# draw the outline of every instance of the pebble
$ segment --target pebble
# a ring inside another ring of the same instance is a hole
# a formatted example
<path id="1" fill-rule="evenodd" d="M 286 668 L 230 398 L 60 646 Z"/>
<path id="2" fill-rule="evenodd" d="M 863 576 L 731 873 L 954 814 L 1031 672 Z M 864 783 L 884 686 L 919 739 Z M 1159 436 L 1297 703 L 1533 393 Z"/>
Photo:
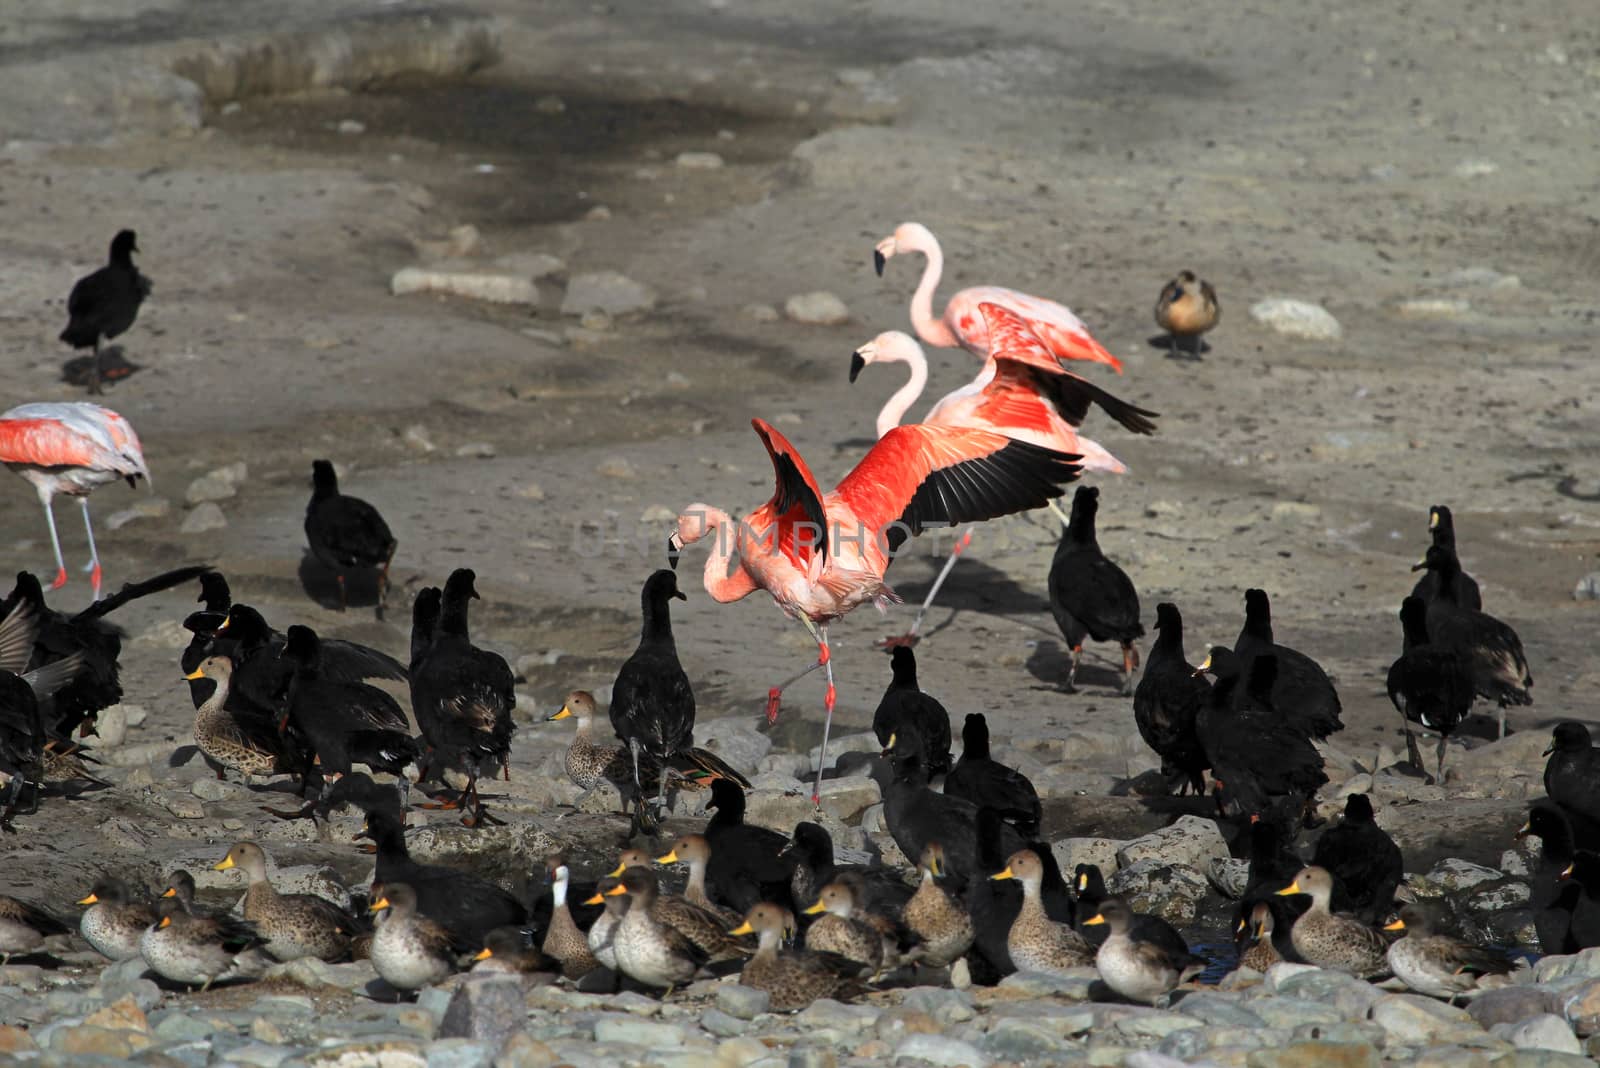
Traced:
<path id="1" fill-rule="evenodd" d="M 1468 159 L 1459 163 L 1451 170 L 1454 177 L 1464 179 L 1470 179 L 1492 175 L 1500 169 L 1498 164 L 1488 160 L 1476 159 Z"/>
<path id="2" fill-rule="evenodd" d="M 654 308 L 658 298 L 654 290 L 646 285 L 614 271 L 579 273 L 570 279 L 561 307 L 561 313 L 567 316 L 580 317 L 589 312 L 600 311 L 615 317 Z"/>
<path id="3" fill-rule="evenodd" d="M 494 458 L 497 454 L 497 449 L 492 443 L 479 441 L 468 443 L 458 446 L 455 451 L 456 456 L 462 458 Z"/>
<path id="4" fill-rule="evenodd" d="M 1395 306 L 1395 312 L 1403 318 L 1418 319 L 1450 319 L 1463 317 L 1471 312 L 1471 305 L 1468 300 L 1457 298 L 1420 298 L 1402 301 Z"/>
<path id="5" fill-rule="evenodd" d="M 685 1036 L 683 1029 L 676 1025 L 645 1020 L 628 1014 L 607 1013 L 596 1019 L 593 1028 L 595 1042 L 615 1042 L 637 1045 L 652 1049 L 683 1046 Z"/>
<path id="6" fill-rule="evenodd" d="M 744 305 L 741 309 L 741 315 L 751 321 L 761 323 L 770 323 L 779 321 L 781 315 L 777 308 L 767 304 L 753 303 Z"/>
<path id="7" fill-rule="evenodd" d="M 429 453 L 435 451 L 437 447 L 431 439 L 431 435 L 425 427 L 420 424 L 413 424 L 404 431 L 402 439 L 407 446 L 420 453 Z"/>
<path id="8" fill-rule="evenodd" d="M 392 295 L 401 296 L 422 293 L 435 293 L 498 304 L 530 305 L 539 303 L 539 293 L 533 279 L 519 272 L 461 268 L 441 266 L 409 266 L 399 269 L 391 278 L 390 288 Z"/>
<path id="9" fill-rule="evenodd" d="M 620 457 L 613 457 L 605 460 L 596 466 L 595 472 L 603 477 L 626 480 L 637 478 L 637 471 L 629 461 Z"/>
<path id="10" fill-rule="evenodd" d="M 181 533 L 194 534 L 213 531 L 225 528 L 228 524 L 226 517 L 219 505 L 212 501 L 207 501 L 197 505 L 187 513 L 179 528 Z"/>
<path id="11" fill-rule="evenodd" d="M 343 119 L 337 125 L 337 132 L 343 135 L 359 135 L 365 132 L 366 128 L 365 124 L 358 120 L 350 119 Z"/>
<path id="12" fill-rule="evenodd" d="M 790 320 L 801 323 L 817 325 L 841 325 L 850 321 L 849 309 L 840 298 L 828 291 L 815 291 L 792 296 L 785 302 L 784 313 Z"/>
<path id="13" fill-rule="evenodd" d="M 1334 316 L 1318 304 L 1287 298 L 1267 298 L 1250 306 L 1249 313 L 1252 319 L 1283 335 L 1305 340 L 1336 340 L 1342 335 L 1342 328 Z"/>
<path id="14" fill-rule="evenodd" d="M 171 511 L 171 501 L 164 497 L 153 497 L 140 500 L 128 508 L 114 512 L 104 521 L 107 528 L 114 531 L 138 519 L 166 517 Z"/>
<path id="15" fill-rule="evenodd" d="M 680 168 L 688 170 L 708 170 L 721 169 L 725 164 L 723 157 L 718 153 L 703 151 L 686 151 L 678 154 L 675 160 L 676 165 Z"/>
<path id="16" fill-rule="evenodd" d="M 969 1042 L 936 1035 L 914 1034 L 902 1040 L 895 1048 L 893 1056 L 897 1063 L 904 1060 L 950 1067 L 985 1068 L 991 1063 L 991 1058 Z"/>
<path id="17" fill-rule="evenodd" d="M 1581 1044 L 1564 1018 L 1553 1014 L 1541 1014 L 1524 1020 L 1516 1024 L 1504 1024 L 1494 1027 L 1493 1032 L 1507 1038 L 1517 1049 L 1540 1049 L 1562 1053 L 1579 1054 L 1584 1051 Z"/>
<path id="18" fill-rule="evenodd" d="M 1573 599 L 1578 601 L 1591 600 L 1600 600 L 1600 570 L 1584 576 L 1577 583 L 1573 591 Z"/>
<path id="19" fill-rule="evenodd" d="M 1125 843 L 1116 853 L 1117 866 L 1128 867 L 1146 859 L 1157 859 L 1199 870 L 1205 870 L 1211 862 L 1228 859 L 1229 850 L 1216 821 L 1187 815 L 1170 825 Z"/>
<path id="20" fill-rule="evenodd" d="M 246 463 L 239 461 L 214 470 L 192 481 L 186 490 L 185 500 L 190 505 L 233 498 L 237 493 L 237 487 L 247 479 L 248 471 Z"/>
<path id="21" fill-rule="evenodd" d="M 717 990 L 715 1010 L 738 1020 L 746 1021 L 754 1019 L 758 1015 L 768 1011 L 770 996 L 766 991 L 736 983 L 721 984 Z"/>

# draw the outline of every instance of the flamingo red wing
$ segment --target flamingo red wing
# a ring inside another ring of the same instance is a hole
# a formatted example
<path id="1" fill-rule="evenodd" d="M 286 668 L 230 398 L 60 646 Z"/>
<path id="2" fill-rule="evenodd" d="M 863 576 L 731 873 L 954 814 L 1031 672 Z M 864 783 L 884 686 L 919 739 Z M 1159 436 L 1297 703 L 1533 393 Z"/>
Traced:
<path id="1" fill-rule="evenodd" d="M 1042 391 L 1042 382 L 1050 377 L 1008 360 L 999 360 L 993 378 L 983 388 L 971 413 L 973 420 L 991 429 L 1008 434 L 1018 431 L 1030 431 L 1044 436 L 1054 432 L 1052 405 Z"/>
<path id="2" fill-rule="evenodd" d="M 13 418 L 0 421 L 0 462 L 25 464 L 44 467 L 61 466 L 94 467 L 101 458 L 100 450 L 94 444 L 52 419 Z"/>
<path id="3" fill-rule="evenodd" d="M 778 430 L 757 417 L 751 423 L 766 447 L 774 468 L 776 483 L 774 495 L 757 514 L 763 513 L 777 525 L 777 548 L 803 568 L 808 568 L 813 554 L 819 552 L 825 560 L 827 552 L 827 518 L 822 494 L 806 463 L 791 443 Z M 810 525 L 802 537 L 800 527 L 802 523 Z"/>
<path id="4" fill-rule="evenodd" d="M 1097 404 L 1126 429 L 1138 434 L 1153 434 L 1155 413 L 1126 402 L 1087 380 L 1064 369 L 1038 337 L 1039 323 L 1031 323 L 1007 307 L 986 301 L 978 306 L 989 328 L 990 356 L 998 362 L 995 377 L 984 390 L 985 400 L 978 410 L 986 415 L 992 404 L 996 413 L 1009 412 L 1011 421 L 994 420 L 997 425 L 1037 426 L 1039 415 L 1029 410 L 1022 396 L 1024 392 L 1043 394 L 1069 424 L 1080 428 L 1092 404 Z"/>
<path id="5" fill-rule="evenodd" d="M 1049 500 L 1062 495 L 1062 486 L 1076 479 L 1081 469 L 1076 455 L 1061 453 L 985 430 L 916 424 L 897 427 L 885 434 L 839 485 L 835 493 L 861 523 L 867 536 L 882 539 L 892 553 L 904 540 L 930 526 L 978 521 L 1043 506 Z"/>
<path id="6" fill-rule="evenodd" d="M 1058 359 L 1044 343 L 1028 321 L 1016 312 L 998 303 L 984 302 L 978 306 L 986 324 L 990 357 L 1027 365 L 1051 374 L 1065 373 Z"/>

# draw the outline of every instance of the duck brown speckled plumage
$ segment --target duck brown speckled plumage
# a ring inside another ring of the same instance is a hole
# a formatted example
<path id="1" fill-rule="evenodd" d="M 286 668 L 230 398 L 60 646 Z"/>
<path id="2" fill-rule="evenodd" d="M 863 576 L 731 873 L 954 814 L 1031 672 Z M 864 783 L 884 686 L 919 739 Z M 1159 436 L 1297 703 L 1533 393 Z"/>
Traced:
<path id="1" fill-rule="evenodd" d="M 177 892 L 159 902 L 157 908 L 161 918 L 141 935 L 140 954 L 151 969 L 170 981 L 200 986 L 202 993 L 220 979 L 257 975 L 269 961 L 261 950 L 261 939 L 251 925 L 230 918 L 193 912 L 183 892 Z"/>
<path id="2" fill-rule="evenodd" d="M 1310 908 L 1296 920 L 1291 930 L 1291 941 L 1297 953 L 1308 963 L 1364 978 L 1384 975 L 1388 970 L 1386 956 L 1388 945 L 1381 934 L 1355 918 L 1330 912 L 1333 879 L 1325 868 L 1311 866 L 1301 870 L 1289 886 L 1277 892 L 1281 896 L 1304 894 L 1311 898 Z"/>
<path id="3" fill-rule="evenodd" d="M 1095 952 L 1084 939 L 1067 924 L 1051 920 L 1045 911 L 1042 898 L 1043 864 L 1032 850 L 1022 850 L 1011 855 L 1004 870 L 989 877 L 995 880 L 1016 878 L 1023 886 L 1023 902 L 1009 932 L 1006 946 L 1012 962 L 1018 970 L 1060 975 L 1072 968 L 1093 965 Z"/>
<path id="4" fill-rule="evenodd" d="M 919 865 L 923 879 L 903 910 L 904 923 L 921 941 L 923 949 L 921 961 L 931 967 L 947 967 L 962 956 L 971 946 L 975 938 L 975 929 L 965 905 L 941 886 L 938 881 L 943 877 L 943 848 L 938 842 L 932 842 L 925 847 Z"/>
<path id="5" fill-rule="evenodd" d="M 628 895 L 631 903 L 612 934 L 612 948 L 620 971 L 636 982 L 668 991 L 693 979 L 707 955 L 688 935 L 660 915 L 657 880 L 649 869 L 631 868 L 623 872 L 616 886 L 605 892 L 610 896 Z M 722 936 L 732 941 L 725 931 Z"/>
<path id="6" fill-rule="evenodd" d="M 737 935 L 755 934 L 758 939 L 758 949 L 740 973 L 740 984 L 765 991 L 770 995 L 769 1007 L 772 1011 L 785 1012 L 803 1009 L 819 998 L 848 1000 L 866 990 L 858 975 L 864 966 L 834 955 L 807 950 L 785 950 L 781 948 L 788 920 L 781 907 L 763 902 L 751 909 L 742 924 L 730 933 Z"/>
<path id="7" fill-rule="evenodd" d="M 197 747 L 222 779 L 224 770 L 232 770 L 244 776 L 247 783 L 255 776 L 298 773 L 304 770 L 301 759 L 284 740 L 271 716 L 245 706 L 228 708 L 234 662 L 227 656 L 213 656 L 205 659 L 191 672 L 183 676 L 188 680 L 211 679 L 216 685 L 212 693 L 196 710 L 193 733 Z"/>
<path id="8" fill-rule="evenodd" d="M 1284 959 L 1275 946 L 1272 938 L 1275 928 L 1275 919 L 1270 906 L 1264 902 L 1258 902 L 1252 909 L 1250 915 L 1239 923 L 1239 935 L 1250 934 L 1251 942 L 1239 957 L 1239 965 L 1264 973 L 1274 964 Z"/>
<path id="9" fill-rule="evenodd" d="M 440 925 L 418 913 L 416 892 L 403 882 L 373 886 L 369 911 L 376 913 L 387 911 L 388 915 L 379 923 L 371 945 L 370 959 L 379 976 L 397 990 L 409 991 L 440 982 L 454 972 L 455 958 L 449 933 Z"/>
<path id="10" fill-rule="evenodd" d="M 823 887 L 816 902 L 803 910 L 807 914 L 819 917 L 804 932 L 804 949 L 832 953 L 864 965 L 864 974 L 874 978 L 883 970 L 885 961 L 883 937 L 877 928 L 855 916 L 855 897 L 845 883 L 833 882 Z"/>
<path id="11" fill-rule="evenodd" d="M 1497 977 L 1503 977 L 1513 971 L 1513 962 L 1497 950 L 1471 944 L 1440 931 L 1442 918 L 1437 907 L 1429 902 L 1414 902 L 1403 907 L 1398 919 L 1386 926 L 1384 930 L 1405 932 L 1405 936 L 1388 946 L 1386 955 L 1390 970 L 1410 988 L 1422 994 L 1453 999 L 1460 994 L 1494 985 Z"/>
<path id="12" fill-rule="evenodd" d="M 711 846 L 703 835 L 689 834 L 676 839 L 667 853 L 655 859 L 657 864 L 685 863 L 690 871 L 682 897 L 690 903 L 718 917 L 731 927 L 741 922 L 742 918 L 735 911 L 716 904 L 709 897 L 705 884 L 706 874 L 712 854 Z"/>
<path id="13" fill-rule="evenodd" d="M 549 857 L 546 862 L 552 885 L 552 911 L 540 949 L 544 955 L 559 963 L 563 977 L 575 980 L 595 969 L 599 964 L 590 950 L 586 936 L 573 920 L 567 899 L 571 879 L 570 870 L 562 856 Z"/>
<path id="14" fill-rule="evenodd" d="M 1085 920 L 1085 924 L 1106 924 L 1111 931 L 1096 953 L 1095 963 L 1102 979 L 1116 993 L 1130 1000 L 1152 1004 L 1158 1003 L 1179 985 L 1201 972 L 1206 964 L 1205 960 L 1191 953 L 1181 938 L 1169 928 L 1139 924 L 1137 915 L 1117 897 L 1109 897 L 1101 902 L 1097 914 Z"/>
<path id="15" fill-rule="evenodd" d="M 281 894 L 272 886 L 267 874 L 267 856 L 259 846 L 249 842 L 241 842 L 234 845 L 214 870 L 222 871 L 238 868 L 246 877 L 249 885 L 243 900 L 243 914 L 265 940 L 267 952 L 281 962 L 313 956 L 328 962 L 348 956 L 350 937 L 358 930 L 354 918 L 332 902 L 312 894 Z"/>
<path id="16" fill-rule="evenodd" d="M 128 960 L 140 955 L 139 945 L 144 930 L 159 920 L 155 908 L 147 902 L 135 899 L 125 882 L 112 876 L 105 876 L 95 883 L 90 894 L 76 903 L 89 906 L 80 918 L 79 931 L 96 951 L 114 961 Z"/>

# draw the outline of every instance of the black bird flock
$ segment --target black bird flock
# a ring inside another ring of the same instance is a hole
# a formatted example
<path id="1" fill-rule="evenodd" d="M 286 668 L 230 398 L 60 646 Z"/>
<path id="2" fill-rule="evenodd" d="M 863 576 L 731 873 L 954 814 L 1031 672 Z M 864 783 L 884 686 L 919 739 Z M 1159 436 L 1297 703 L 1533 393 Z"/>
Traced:
<path id="1" fill-rule="evenodd" d="M 696 689 L 680 658 L 671 602 L 688 599 L 667 567 L 642 581 L 639 643 L 617 668 L 607 710 L 616 746 L 594 742 L 595 695 L 575 690 L 552 719 L 579 719 L 564 769 L 585 791 L 614 786 L 626 807 L 617 868 L 580 873 L 560 854 L 540 864 L 550 892 L 523 895 L 457 866 L 418 863 L 407 848 L 412 786 L 436 791 L 420 808 L 458 809 L 469 832 L 504 822 L 487 811 L 483 787 L 512 774 L 517 680 L 505 658 L 474 641 L 468 611 L 480 594 L 470 567 L 415 592 L 408 661 L 292 623 L 280 633 L 214 569 L 196 564 L 140 581 L 70 617 L 47 607 L 38 578 L 23 571 L 0 608 L 0 829 L 39 813 L 41 801 L 107 785 L 93 773 L 95 716 L 120 701 L 121 633 L 104 618 L 127 601 L 196 581 L 202 607 L 182 621 L 190 637 L 175 666 L 192 687 L 194 747 L 173 753 L 174 766 L 198 752 L 218 778 L 292 779 L 302 806 L 272 814 L 324 826 L 337 809 L 359 808 L 376 867 L 362 914 L 274 890 L 259 846 L 238 842 L 216 868 L 239 867 L 250 881 L 241 920 L 199 912 L 187 872 L 153 905 L 109 872 L 83 900 L 82 935 L 107 958 L 139 957 L 170 982 L 201 988 L 258 974 L 261 961 L 365 956 L 392 989 L 413 992 L 475 962 L 518 973 L 548 969 L 593 991 L 639 988 L 668 993 L 701 977 L 737 972 L 786 1010 L 911 979 L 993 983 L 1019 969 L 1063 976 L 1091 966 L 1116 997 L 1160 1005 L 1209 965 L 1166 919 L 1135 909 L 1138 885 L 1111 893 L 1098 866 L 1078 863 L 1068 884 L 1048 835 L 1053 817 L 1029 777 L 997 756 L 984 710 L 965 712 L 956 759 L 950 711 L 919 684 L 914 637 L 893 644 L 887 686 L 871 720 L 879 751 L 860 755 L 881 802 L 881 824 L 910 867 L 841 862 L 823 807 L 785 833 L 750 820 L 750 774 L 696 741 Z M 1160 601 L 1142 676 L 1138 645 L 1146 631 L 1135 579 L 1103 551 L 1096 531 L 1102 489 L 1080 485 L 1047 574 L 1037 577 L 1071 657 L 1061 689 L 1077 692 L 1086 641 L 1114 643 L 1122 654 L 1116 687 L 1159 765 L 1151 801 L 1216 821 L 1248 867 L 1234 922 L 1246 968 L 1294 960 L 1369 978 L 1392 976 L 1419 993 L 1451 998 L 1483 989 L 1513 968 L 1504 954 L 1448 934 L 1446 918 L 1406 885 L 1402 854 L 1366 792 L 1350 793 L 1338 823 L 1324 827 L 1316 802 L 1330 778 L 1322 744 L 1345 727 L 1336 681 L 1307 653 L 1278 641 L 1268 592 L 1247 588 L 1238 640 L 1189 663 L 1178 603 Z M 899 516 L 889 549 L 926 527 L 1001 515 L 1048 502 L 1083 471 L 1082 456 L 1016 440 L 987 427 L 893 429 L 834 494 L 823 495 L 791 444 L 758 419 L 778 483 L 764 514 L 774 525 L 884 507 Z M 1431 780 L 1444 782 L 1447 749 L 1480 699 L 1493 703 L 1504 736 L 1506 706 L 1531 704 L 1532 673 L 1516 631 L 1484 610 L 1480 585 L 1462 571 L 1450 508 L 1432 507 L 1422 577 L 1404 600 L 1386 692 L 1404 722 L 1408 775 L 1427 779 L 1413 726 L 1438 735 Z M 1548 798 L 1532 805 L 1521 834 L 1541 840 L 1530 903 L 1540 950 L 1561 954 L 1600 944 L 1600 757 L 1584 725 L 1565 721 L 1554 729 L 1544 776 Z M 811 629 L 835 699 L 826 626 L 865 600 L 888 601 L 883 559 L 840 564 L 840 544 L 782 548 L 802 594 L 779 593 L 751 558 L 732 551 L 707 570 L 707 589 L 740 597 L 762 587 Z M 344 612 L 352 574 L 371 573 L 381 621 L 399 541 L 374 504 L 341 493 L 331 460 L 316 459 L 304 522 L 307 554 L 332 573 Z M 118 233 L 109 265 L 73 287 L 64 342 L 94 349 L 90 388 L 99 389 L 101 342 L 127 331 L 151 287 L 133 266 L 134 233 Z M 0 960 L 35 953 L 69 929 L 44 905 L 0 897 Z M 1083 380 L 1036 367 L 1027 380 L 1073 428 L 1089 414 Z M 658 839 L 684 792 L 709 793 L 704 824 Z M 657 864 L 689 866 L 683 894 L 663 885 Z M 1137 433 L 1154 432 L 1154 414 L 1123 404 Z M 825 743 L 816 775 L 844 776 L 851 761 L 827 762 Z M 693 541 L 678 521 L 668 563 Z M 808 608 L 820 588 L 841 604 Z"/>

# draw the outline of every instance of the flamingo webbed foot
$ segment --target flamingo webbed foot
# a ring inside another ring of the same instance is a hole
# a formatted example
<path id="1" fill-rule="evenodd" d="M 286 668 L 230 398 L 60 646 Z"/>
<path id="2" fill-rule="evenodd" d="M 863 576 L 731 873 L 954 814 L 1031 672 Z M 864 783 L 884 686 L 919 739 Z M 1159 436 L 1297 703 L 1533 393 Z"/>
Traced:
<path id="1" fill-rule="evenodd" d="M 920 635 L 909 631 L 903 634 L 887 636 L 875 643 L 875 647 L 890 651 L 897 648 L 914 648 L 920 640 Z"/>
<path id="2" fill-rule="evenodd" d="M 781 705 L 782 692 L 779 687 L 771 687 L 768 692 L 765 713 L 766 720 L 769 726 L 776 724 Z"/>

